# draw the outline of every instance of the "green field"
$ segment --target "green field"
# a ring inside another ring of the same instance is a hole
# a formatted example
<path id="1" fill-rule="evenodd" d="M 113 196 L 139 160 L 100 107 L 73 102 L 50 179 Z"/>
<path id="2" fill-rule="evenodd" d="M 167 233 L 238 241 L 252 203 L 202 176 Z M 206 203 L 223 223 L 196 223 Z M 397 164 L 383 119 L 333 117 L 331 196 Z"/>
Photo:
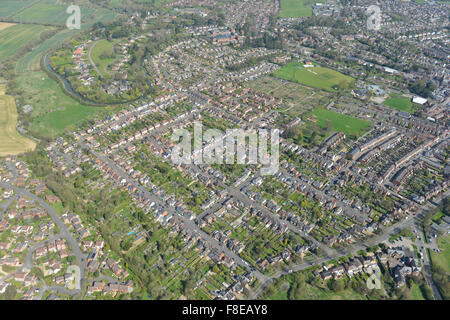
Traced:
<path id="1" fill-rule="evenodd" d="M 32 119 L 29 130 L 48 137 L 53 137 L 69 129 L 75 129 L 78 124 L 98 113 L 109 111 L 105 108 L 84 106 L 79 103 L 70 97 L 64 94 L 61 88 L 43 72 L 37 71 L 35 72 L 30 72 L 20 75 L 17 79 L 19 86 L 24 92 L 24 98 L 26 103 L 32 105 L 34 109 L 31 115 Z"/>
<path id="2" fill-rule="evenodd" d="M 442 252 L 438 253 L 431 251 L 431 255 L 432 263 L 438 265 L 443 268 L 446 272 L 450 274 L 450 235 L 445 236 L 447 237 L 443 237 L 439 238 L 439 248 Z"/>
<path id="3" fill-rule="evenodd" d="M 92 49 L 91 56 L 94 63 L 97 67 L 102 75 L 103 76 L 107 75 L 109 73 L 106 69 L 107 66 L 116 60 L 116 57 L 110 57 L 102 59 L 100 56 L 104 53 L 105 53 L 112 56 L 114 55 L 113 48 L 114 42 L 113 42 L 106 40 L 100 40 L 99 42 L 95 43 L 93 48 Z"/>
<path id="4" fill-rule="evenodd" d="M 13 55 L 22 47 L 30 41 L 38 38 L 41 33 L 46 30 L 48 30 L 52 27 L 30 25 L 15 25 L 0 31 L 0 61 L 9 57 Z"/>
<path id="5" fill-rule="evenodd" d="M 398 110 L 407 112 L 411 113 L 413 104 L 410 98 L 403 97 L 399 95 L 392 94 L 388 99 L 383 102 L 386 105 L 392 108 L 394 108 Z"/>
<path id="6" fill-rule="evenodd" d="M 284 18 L 297 17 L 307 17 L 312 16 L 312 5 L 316 3 L 322 2 L 324 1 L 301 0 L 281 0 L 281 9 L 278 17 Z"/>
<path id="7" fill-rule="evenodd" d="M 433 279 L 441 294 L 444 300 L 450 299 L 450 284 L 449 280 L 450 274 L 450 236 L 449 234 L 439 237 L 438 242 L 439 247 L 440 251 L 439 253 L 429 250 L 431 261 L 433 273 Z"/>
<path id="8" fill-rule="evenodd" d="M 13 0 L 15 1 L 9 0 L 4 0 L 0 1 L 0 18 L 3 18 L 11 16 L 16 13 L 20 10 L 33 3 L 36 0 Z"/>
<path id="9" fill-rule="evenodd" d="M 308 86 L 326 90 L 329 91 L 337 91 L 341 89 L 345 89 L 352 85 L 355 80 L 351 77 L 347 76 L 331 69 L 317 66 L 304 68 L 302 63 L 292 62 L 284 66 L 280 69 L 276 71 L 274 75 L 279 78 L 300 83 Z"/>
<path id="10" fill-rule="evenodd" d="M 334 132 L 340 131 L 344 132 L 347 136 L 352 135 L 359 136 L 363 134 L 370 126 L 372 124 L 368 121 L 363 120 L 345 115 L 332 111 L 322 108 L 315 108 L 312 113 L 309 113 L 306 120 L 312 121 L 317 123 L 320 127 L 328 129 L 329 133 Z"/>
<path id="11" fill-rule="evenodd" d="M 12 16 L 12 19 L 17 22 L 26 23 L 32 23 L 56 25 L 64 25 L 70 16 L 66 11 L 69 5 L 59 1 L 49 0 L 42 0 Z M 95 11 L 93 7 L 86 3 L 79 4 L 81 11 L 81 22 L 99 21 L 92 15 Z"/>

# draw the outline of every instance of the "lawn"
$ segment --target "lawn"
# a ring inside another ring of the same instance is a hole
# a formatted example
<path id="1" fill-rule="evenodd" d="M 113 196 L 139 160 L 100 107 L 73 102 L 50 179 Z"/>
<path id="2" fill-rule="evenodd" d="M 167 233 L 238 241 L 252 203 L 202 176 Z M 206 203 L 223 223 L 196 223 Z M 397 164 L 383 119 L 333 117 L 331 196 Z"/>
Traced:
<path id="1" fill-rule="evenodd" d="M 11 155 L 16 155 L 24 152 L 33 150 L 36 146 L 35 142 L 19 134 L 16 129 L 18 115 L 16 105 L 13 96 L 4 95 L 4 90 L 3 85 L 0 84 L 0 107 L 0 156 Z"/>
<path id="2" fill-rule="evenodd" d="M 319 2 L 323 2 L 324 1 L 301 0 L 281 0 L 281 9 L 278 17 L 284 18 L 297 17 L 307 17 L 312 16 L 312 5 Z"/>
<path id="3" fill-rule="evenodd" d="M 403 97 L 399 95 L 392 94 L 388 99 L 383 102 L 386 105 L 392 108 L 394 108 L 398 110 L 407 112 L 411 113 L 412 111 L 412 106 L 413 104 L 410 98 Z"/>
<path id="4" fill-rule="evenodd" d="M 334 132 L 341 131 L 348 135 L 354 135 L 357 137 L 364 133 L 370 127 L 371 123 L 368 121 L 363 120 L 345 115 L 332 111 L 322 108 L 315 108 L 312 113 L 309 113 L 306 120 L 312 121 L 317 123 L 320 127 L 328 129 L 329 133 Z"/>
<path id="5" fill-rule="evenodd" d="M 42 32 L 51 28 L 51 27 L 32 25 L 14 25 L 0 31 L 0 61 L 9 57 L 17 53 L 18 49 L 26 45 L 28 41 L 34 40 L 39 37 Z"/>
<path id="6" fill-rule="evenodd" d="M 279 78 L 300 83 L 308 86 L 334 92 L 347 88 L 353 84 L 354 80 L 353 78 L 331 69 L 317 66 L 311 67 L 304 67 L 303 64 L 296 62 L 292 62 L 284 66 L 273 74 Z"/>
<path id="7" fill-rule="evenodd" d="M 24 92 L 25 103 L 32 105 L 34 109 L 31 115 L 33 120 L 30 126 L 31 130 L 47 137 L 53 137 L 69 129 L 75 129 L 78 124 L 100 112 L 108 112 L 106 108 L 84 106 L 79 103 L 70 97 L 64 94 L 61 88 L 43 72 L 37 71 L 35 72 L 28 72 L 21 75 L 17 78 L 20 87 Z"/>

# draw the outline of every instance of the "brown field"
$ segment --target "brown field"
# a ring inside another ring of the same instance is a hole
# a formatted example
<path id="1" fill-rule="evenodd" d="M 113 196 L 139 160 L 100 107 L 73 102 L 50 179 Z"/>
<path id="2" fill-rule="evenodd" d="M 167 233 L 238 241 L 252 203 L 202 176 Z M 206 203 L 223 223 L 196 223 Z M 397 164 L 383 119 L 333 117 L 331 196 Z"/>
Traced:
<path id="1" fill-rule="evenodd" d="M 0 22 L 0 31 L 4 30 L 5 29 L 14 25 L 15 25 L 14 23 L 10 23 Z"/>
<path id="2" fill-rule="evenodd" d="M 16 129 L 18 115 L 15 102 L 13 97 L 8 95 L 4 95 L 4 85 L 0 83 L 0 156 L 13 155 L 17 155 L 25 152 L 34 150 L 36 146 L 35 142 L 19 134 Z"/>

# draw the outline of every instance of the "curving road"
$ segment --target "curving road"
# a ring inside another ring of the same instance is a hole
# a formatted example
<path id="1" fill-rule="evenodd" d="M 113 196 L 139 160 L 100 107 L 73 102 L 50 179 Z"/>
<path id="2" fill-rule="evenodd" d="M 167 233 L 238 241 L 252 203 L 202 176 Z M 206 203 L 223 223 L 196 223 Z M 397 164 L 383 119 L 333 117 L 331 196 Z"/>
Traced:
<path id="1" fill-rule="evenodd" d="M 17 194 L 21 194 L 27 197 L 32 199 L 41 205 L 46 211 L 54 222 L 58 227 L 60 231 L 59 235 L 53 237 L 65 238 L 71 248 L 74 255 L 76 256 L 78 264 L 80 268 L 80 275 L 81 281 L 84 279 L 85 275 L 86 262 L 84 258 L 84 255 L 80 249 L 77 242 L 72 235 L 67 229 L 64 223 L 59 217 L 53 208 L 48 205 L 43 199 L 30 192 L 27 190 L 16 187 L 9 184 L 0 182 L 1 187 L 13 189 Z M 29 250 L 26 261 L 27 266 L 32 266 L 31 259 L 33 251 Z M 41 242 L 40 244 L 33 246 L 34 250 L 38 247 L 43 245 Z"/>

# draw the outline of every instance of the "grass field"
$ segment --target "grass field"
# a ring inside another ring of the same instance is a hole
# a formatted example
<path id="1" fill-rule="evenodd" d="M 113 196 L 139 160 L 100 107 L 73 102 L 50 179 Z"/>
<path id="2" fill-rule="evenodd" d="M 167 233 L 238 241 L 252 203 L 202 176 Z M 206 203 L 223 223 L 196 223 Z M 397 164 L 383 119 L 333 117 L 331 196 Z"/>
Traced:
<path id="1" fill-rule="evenodd" d="M 442 237 L 439 240 L 439 248 L 442 252 L 438 253 L 431 251 L 431 255 L 432 263 L 441 266 L 449 275 L 450 273 L 450 235 L 446 235 L 448 236 Z"/>
<path id="2" fill-rule="evenodd" d="M 284 18 L 297 17 L 307 17 L 312 16 L 312 5 L 319 2 L 323 2 L 324 1 L 301 0 L 281 0 L 281 9 L 278 17 Z"/>
<path id="3" fill-rule="evenodd" d="M 69 4 L 53 0 L 42 0 L 12 16 L 12 19 L 17 22 L 26 23 L 32 23 L 56 25 L 64 25 L 70 16 L 66 11 L 69 5 Z M 103 8 L 93 8 L 88 2 L 84 1 L 78 4 L 81 10 L 81 24 L 100 21 L 101 14 L 97 15 L 103 11 L 110 11 Z"/>
<path id="4" fill-rule="evenodd" d="M 20 88 L 25 92 L 24 96 L 26 103 L 32 105 L 34 109 L 31 115 L 33 120 L 30 126 L 30 130 L 49 137 L 53 137 L 69 129 L 75 129 L 78 124 L 96 114 L 100 113 L 107 112 L 107 108 L 83 106 L 72 98 L 64 94 L 61 88 L 43 72 L 38 71 L 21 74 L 17 79 Z"/>
<path id="5" fill-rule="evenodd" d="M 58 24 L 60 25 L 64 23 L 69 16 L 66 12 L 67 6 L 61 4 L 57 4 L 53 1 L 45 1 L 39 2 L 32 6 L 33 7 L 28 8 L 13 16 L 14 21 L 18 21 L 28 23 Z"/>
<path id="6" fill-rule="evenodd" d="M 352 289 L 346 289 L 342 291 L 338 292 L 334 292 L 328 289 L 325 289 L 308 284 L 305 284 L 302 288 L 302 295 L 298 298 L 301 300 L 368 300 L 365 296 L 360 294 Z M 273 300 L 288 300 L 288 290 L 290 285 L 291 279 L 287 277 L 287 281 L 276 289 L 274 294 L 266 299 Z"/>
<path id="7" fill-rule="evenodd" d="M 386 100 L 383 103 L 388 106 L 392 108 L 394 108 L 398 110 L 407 112 L 411 113 L 413 104 L 410 98 L 402 97 L 403 96 L 393 94 Z"/>
<path id="8" fill-rule="evenodd" d="M 51 28 L 51 27 L 32 25 L 14 25 L 0 31 L 0 61 L 9 57 L 15 54 L 19 48 L 23 46 L 31 40 L 36 40 L 42 32 Z"/>
<path id="9" fill-rule="evenodd" d="M 339 91 L 339 89 L 345 89 L 354 83 L 354 79 L 331 69 L 317 66 L 311 67 L 303 67 L 303 64 L 296 62 L 292 62 L 284 66 L 280 69 L 276 71 L 274 75 L 279 78 L 297 82 L 308 86 L 326 90 L 329 91 Z"/>
<path id="10" fill-rule="evenodd" d="M 312 113 L 307 114 L 307 120 L 315 122 L 322 128 L 328 128 L 329 133 L 338 131 L 342 131 L 347 135 L 354 135 L 358 137 L 364 133 L 370 127 L 371 123 L 368 121 L 363 120 L 345 115 L 332 111 L 322 108 L 315 108 Z"/>
<path id="11" fill-rule="evenodd" d="M 10 17 L 22 9 L 32 4 L 36 0 L 3 0 L 1 1 L 0 2 L 0 18 Z"/>
<path id="12" fill-rule="evenodd" d="M 0 83 L 0 156 L 15 155 L 28 151 L 34 150 L 36 146 L 35 142 L 19 134 L 16 129 L 17 120 L 18 116 L 15 102 L 13 96 L 4 95 L 4 85 Z"/>
<path id="13" fill-rule="evenodd" d="M 111 63 L 117 59 L 115 57 L 102 59 L 100 56 L 105 52 L 109 55 L 113 56 L 113 48 L 114 42 L 113 42 L 106 40 L 100 40 L 99 42 L 95 43 L 91 53 L 92 59 L 94 63 L 97 67 L 102 75 L 103 76 L 105 77 L 108 73 L 106 70 L 107 65 Z"/>

